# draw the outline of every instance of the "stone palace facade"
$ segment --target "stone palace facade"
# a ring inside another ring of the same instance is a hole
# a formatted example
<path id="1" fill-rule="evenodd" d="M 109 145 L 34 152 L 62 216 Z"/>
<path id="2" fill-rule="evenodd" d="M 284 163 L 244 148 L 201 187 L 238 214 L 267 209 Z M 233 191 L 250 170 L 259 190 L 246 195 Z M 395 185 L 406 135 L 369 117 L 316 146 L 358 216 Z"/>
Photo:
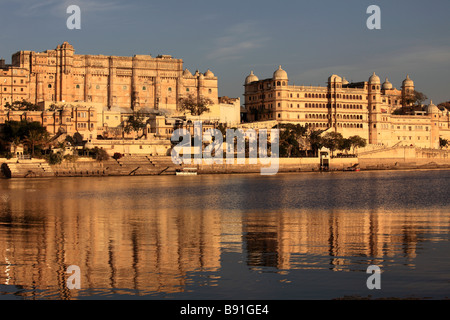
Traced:
<path id="1" fill-rule="evenodd" d="M 448 110 L 440 110 L 432 102 L 424 111 L 409 115 L 394 115 L 394 111 L 401 108 L 405 103 L 405 97 L 415 91 L 415 85 L 409 76 L 403 81 L 401 89 L 397 89 L 387 80 L 383 84 L 375 73 L 370 77 L 368 81 L 351 83 L 336 74 L 329 77 L 327 86 L 300 86 L 290 85 L 287 72 L 280 67 L 274 73 L 271 78 L 260 80 L 252 71 L 245 81 L 245 106 L 248 121 L 262 123 L 296 123 L 318 130 L 334 130 L 346 137 L 358 135 L 366 139 L 369 144 L 383 144 L 389 146 L 397 144 L 410 145 L 426 148 L 439 148 L 439 137 L 450 139 L 450 126 Z"/>
<path id="2" fill-rule="evenodd" d="M 20 51 L 12 55 L 12 65 L 6 65 L 4 60 L 0 60 L 0 97 L 2 104 L 24 100 L 37 104 L 44 101 L 63 102 L 88 102 L 97 103 L 110 107 L 121 107 L 136 110 L 143 108 L 177 110 L 180 98 L 188 95 L 208 97 L 215 103 L 218 103 L 218 90 L 217 77 L 209 70 L 204 73 L 197 72 L 193 74 L 188 70 L 183 68 L 183 61 L 167 55 L 162 55 L 155 57 L 148 55 L 136 55 L 132 57 L 127 57 L 96 55 L 76 55 L 73 46 L 65 42 L 55 49 L 42 52 L 26 51 Z"/>

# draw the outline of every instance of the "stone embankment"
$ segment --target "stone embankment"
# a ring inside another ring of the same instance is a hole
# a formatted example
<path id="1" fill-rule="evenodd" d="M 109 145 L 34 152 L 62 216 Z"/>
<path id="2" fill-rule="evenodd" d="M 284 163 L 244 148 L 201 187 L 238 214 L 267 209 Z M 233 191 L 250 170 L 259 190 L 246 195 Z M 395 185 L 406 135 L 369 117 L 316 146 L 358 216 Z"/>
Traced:
<path id="1" fill-rule="evenodd" d="M 249 159 L 245 159 L 245 164 L 218 164 L 208 165 L 204 163 L 200 165 L 175 165 L 170 157 L 164 156 L 151 156 L 136 155 L 126 156 L 117 160 L 112 159 L 101 162 L 81 158 L 75 162 L 64 162 L 58 165 L 49 165 L 43 160 L 12 160 L 0 159 L 2 177 L 7 178 L 69 177 L 108 176 L 133 176 L 156 175 L 175 175 L 177 170 L 183 168 L 195 168 L 199 174 L 261 173 L 262 167 L 267 169 L 268 165 L 252 164 Z M 329 158 L 329 171 L 341 171 L 358 164 L 361 170 L 391 170 L 414 169 L 450 169 L 450 150 L 438 150 L 396 146 L 389 148 L 383 148 L 360 153 L 357 158 Z M 320 170 L 320 158 L 280 158 L 277 172 L 311 172 Z"/>
<path id="2" fill-rule="evenodd" d="M 178 166 L 174 165 L 170 157 L 157 157 L 135 156 L 128 156 L 118 160 L 112 159 L 100 162 L 92 160 L 81 160 L 74 162 L 66 162 L 56 165 L 50 165 L 41 160 L 9 160 L 2 163 L 1 170 L 3 178 L 27 178 L 50 177 L 78 177 L 101 176 L 122 176 L 145 175 L 174 175 Z"/>

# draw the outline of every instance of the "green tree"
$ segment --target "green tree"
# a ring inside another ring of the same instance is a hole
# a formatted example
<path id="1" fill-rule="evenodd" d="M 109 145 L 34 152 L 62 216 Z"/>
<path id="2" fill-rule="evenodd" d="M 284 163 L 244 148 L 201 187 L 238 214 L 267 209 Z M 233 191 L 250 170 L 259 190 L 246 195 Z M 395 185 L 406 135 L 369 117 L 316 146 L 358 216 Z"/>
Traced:
<path id="1" fill-rule="evenodd" d="M 187 97 L 183 98 L 180 99 L 180 107 L 181 111 L 189 111 L 192 116 L 199 116 L 206 112 L 209 112 L 210 110 L 209 106 L 212 106 L 214 103 L 211 99 L 201 96 L 197 98 L 192 95 L 188 95 Z"/>
<path id="2" fill-rule="evenodd" d="M 307 135 L 308 143 L 309 141 L 310 149 L 312 150 L 313 154 L 317 156 L 318 155 L 318 151 L 324 146 L 324 141 L 321 135 L 324 132 L 321 130 L 311 130 Z"/>
<path id="3" fill-rule="evenodd" d="M 440 147 L 441 149 L 445 148 L 449 145 L 449 141 L 446 139 L 442 138 L 438 139 L 440 140 Z"/>
<path id="4" fill-rule="evenodd" d="M 124 131 L 128 134 L 134 130 L 137 134 L 141 130 L 145 128 L 146 126 L 145 116 L 139 111 L 138 112 L 134 112 L 128 119 L 124 127 Z"/>
<path id="5" fill-rule="evenodd" d="M 281 124 L 277 127 L 280 129 L 279 143 L 280 149 L 280 157 L 300 157 L 301 142 L 307 133 L 307 129 L 299 124 L 296 125 L 292 124 Z"/>
<path id="6" fill-rule="evenodd" d="M 93 155 L 94 159 L 95 159 L 100 162 L 105 161 L 109 159 L 109 155 L 108 154 L 105 150 L 101 148 L 96 147 L 91 151 L 93 151 Z"/>
<path id="7" fill-rule="evenodd" d="M 338 150 L 342 150 L 347 152 L 346 153 L 352 148 L 351 140 L 346 138 L 344 138 L 340 141 L 340 145 L 338 146 Z"/>
<path id="8" fill-rule="evenodd" d="M 31 156 L 34 157 L 35 152 L 35 148 L 38 147 L 42 146 L 48 143 L 48 138 L 49 136 L 47 132 L 43 133 L 38 130 L 31 130 L 28 134 L 24 139 L 24 142 L 30 146 L 31 150 Z"/>
<path id="9" fill-rule="evenodd" d="M 338 133 L 333 131 L 325 134 L 323 138 L 323 145 L 331 151 L 333 157 L 333 155 L 335 150 L 339 150 L 341 147 L 344 139 L 341 133 Z"/>
<path id="10" fill-rule="evenodd" d="M 428 97 L 426 95 L 421 92 L 417 91 L 413 91 L 413 92 L 406 94 L 403 100 L 404 107 L 405 106 L 421 106 L 426 99 L 427 101 Z"/>
<path id="11" fill-rule="evenodd" d="M 34 154 L 33 150 L 37 146 L 44 145 L 47 141 L 49 135 L 46 129 L 38 122 L 30 122 L 24 120 L 20 121 L 6 121 L 3 127 L 2 137 L 3 145 L 3 149 L 11 148 L 12 144 L 16 146 L 23 143 L 29 146 L 32 151 L 33 156 Z"/>
<path id="12" fill-rule="evenodd" d="M 6 103 L 4 107 L 9 110 L 16 111 L 38 111 L 42 109 L 42 108 L 37 105 L 32 103 L 25 100 L 21 100 L 23 101 L 15 101 L 10 104 L 9 102 Z"/>
<path id="13" fill-rule="evenodd" d="M 362 148 L 366 147 L 367 143 L 367 140 L 357 135 L 353 136 L 352 135 L 349 139 L 351 146 L 353 149 L 353 153 L 355 153 L 355 150 L 358 148 Z"/>

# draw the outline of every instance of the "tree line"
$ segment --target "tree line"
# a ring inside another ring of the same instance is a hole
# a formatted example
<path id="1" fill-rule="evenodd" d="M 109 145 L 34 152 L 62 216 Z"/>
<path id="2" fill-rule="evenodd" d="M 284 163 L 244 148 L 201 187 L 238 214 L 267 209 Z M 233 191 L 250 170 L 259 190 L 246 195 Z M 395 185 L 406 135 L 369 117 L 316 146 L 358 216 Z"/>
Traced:
<path id="1" fill-rule="evenodd" d="M 317 156 L 319 151 L 323 147 L 328 148 L 334 156 L 334 152 L 339 150 L 347 153 L 351 150 L 355 154 L 356 149 L 365 147 L 367 144 L 367 140 L 357 135 L 352 136 L 348 138 L 344 138 L 342 134 L 334 131 L 324 133 L 323 130 L 308 129 L 308 128 L 299 124 L 280 124 L 274 127 L 280 129 L 279 145 L 280 143 L 280 157 L 292 157 L 313 156 Z"/>

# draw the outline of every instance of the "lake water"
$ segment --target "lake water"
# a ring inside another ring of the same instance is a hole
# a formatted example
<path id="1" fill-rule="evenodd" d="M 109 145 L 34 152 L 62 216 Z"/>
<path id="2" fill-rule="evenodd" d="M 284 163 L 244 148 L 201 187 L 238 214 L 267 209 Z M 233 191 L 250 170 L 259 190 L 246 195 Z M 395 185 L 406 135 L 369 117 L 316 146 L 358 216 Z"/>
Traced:
<path id="1" fill-rule="evenodd" d="M 23 180 L 0 180 L 0 299 L 263 299 L 267 300 L 330 299 L 349 297 L 445 298 L 450 296 L 450 171 L 381 171 L 377 172 L 351 172 L 280 174 L 275 176 L 229 175 L 72 178 Z M 366 283 L 369 276 L 366 272 L 370 264 L 381 268 L 381 290 L 369 290 Z M 80 268 L 81 290 L 69 290 L 66 283 L 68 277 L 67 268 L 73 264 Z"/>

